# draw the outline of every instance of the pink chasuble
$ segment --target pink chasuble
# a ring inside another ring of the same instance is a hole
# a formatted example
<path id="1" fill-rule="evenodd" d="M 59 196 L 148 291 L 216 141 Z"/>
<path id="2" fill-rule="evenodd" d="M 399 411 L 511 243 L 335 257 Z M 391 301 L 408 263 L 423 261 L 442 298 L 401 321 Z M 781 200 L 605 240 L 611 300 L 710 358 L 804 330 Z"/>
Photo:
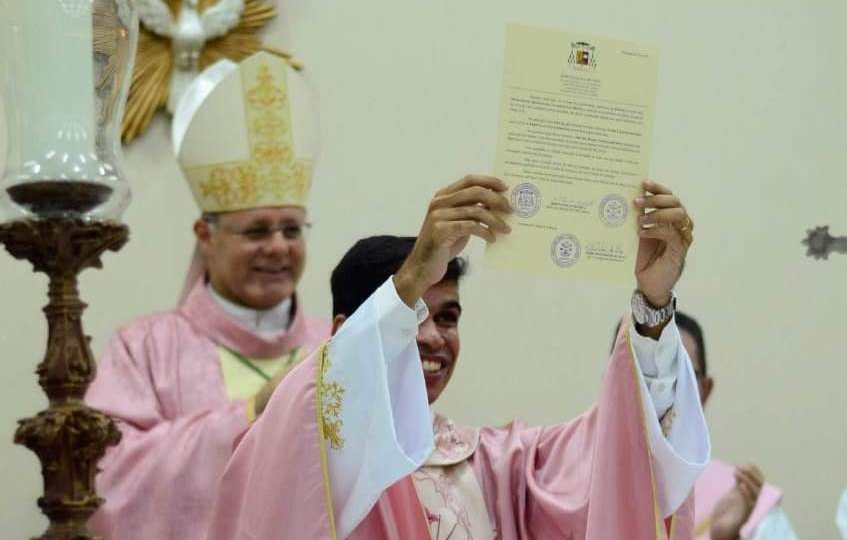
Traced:
<path id="1" fill-rule="evenodd" d="M 583 415 L 567 423 L 545 427 L 529 427 L 517 421 L 501 428 L 470 429 L 456 426 L 446 418 L 437 416 L 434 423 L 436 450 L 424 467 L 414 474 L 433 540 L 545 539 L 592 540 L 673 540 L 693 538 L 693 502 L 690 496 L 670 519 L 664 520 L 660 517 L 636 371 L 637 367 L 624 333 L 618 339 L 602 388 L 599 403 Z"/>
<path id="2" fill-rule="evenodd" d="M 528 427 L 517 422 L 503 428 L 460 429 L 443 419 L 436 421 L 436 451 L 422 468 L 392 485 L 378 497 L 373 507 L 347 538 L 358 540 L 498 539 L 641 540 L 692 540 L 693 502 L 690 496 L 667 522 L 660 514 L 646 425 L 637 365 L 628 340 L 627 328 L 621 329 L 596 407 L 571 422 L 549 427 Z M 318 395 L 323 383 L 315 354 L 293 370 L 273 396 L 265 414 L 253 426 L 238 447 L 225 474 L 208 540 L 336 540 L 335 519 L 331 501 L 333 479 L 326 464 L 326 442 Z M 375 451 L 394 442 L 371 441 Z"/>
<path id="3" fill-rule="evenodd" d="M 730 491 L 736 484 L 735 477 L 735 467 L 718 460 L 712 460 L 697 481 L 695 488 L 695 532 L 697 540 L 710 540 L 709 529 L 711 521 L 711 514 L 720 499 Z M 757 527 L 772 508 L 781 503 L 782 491 L 767 483 L 763 486 L 752 513 L 741 529 L 741 538 L 750 538 Z"/>
<path id="4" fill-rule="evenodd" d="M 114 335 L 98 363 L 97 376 L 86 397 L 88 403 L 115 418 L 122 433 L 121 444 L 108 450 L 101 464 L 96 486 L 106 501 L 91 520 L 93 530 L 109 539 L 132 540 L 200 540 L 204 537 L 220 478 L 232 453 L 235 440 L 248 426 L 245 402 L 228 400 L 220 367 L 218 347 L 224 347 L 252 358 L 274 358 L 297 348 L 312 350 L 329 335 L 329 323 L 306 318 L 299 305 L 288 330 L 272 336 L 259 336 L 244 328 L 220 307 L 209 294 L 203 280 L 199 280 L 183 303 L 176 310 L 143 317 L 126 325 Z"/>

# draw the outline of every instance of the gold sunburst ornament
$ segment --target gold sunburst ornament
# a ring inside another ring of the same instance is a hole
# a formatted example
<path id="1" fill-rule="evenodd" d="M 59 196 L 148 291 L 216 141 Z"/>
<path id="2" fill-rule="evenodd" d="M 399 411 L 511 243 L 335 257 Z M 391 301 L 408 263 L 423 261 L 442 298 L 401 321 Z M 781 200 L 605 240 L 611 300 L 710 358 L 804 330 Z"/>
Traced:
<path id="1" fill-rule="evenodd" d="M 141 22 L 136 60 L 122 128 L 122 137 L 125 143 L 131 141 L 145 130 L 158 110 L 165 108 L 172 114 L 186 88 L 198 73 L 218 60 L 226 58 L 237 62 L 261 50 L 283 56 L 296 70 L 301 68 L 286 52 L 263 45 L 257 34 L 277 14 L 274 6 L 260 0 L 135 0 Z"/>

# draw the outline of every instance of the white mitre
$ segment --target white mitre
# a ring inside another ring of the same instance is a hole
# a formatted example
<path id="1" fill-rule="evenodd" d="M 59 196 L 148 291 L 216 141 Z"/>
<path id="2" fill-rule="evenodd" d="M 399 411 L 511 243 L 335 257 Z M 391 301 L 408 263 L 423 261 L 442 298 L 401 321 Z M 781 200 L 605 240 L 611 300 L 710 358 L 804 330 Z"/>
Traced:
<path id="1" fill-rule="evenodd" d="M 319 124 L 312 90 L 303 77 L 282 58 L 266 52 L 259 52 L 238 64 L 224 59 L 206 69 L 188 87 L 175 112 L 172 125 L 172 136 L 175 154 L 198 205 L 203 212 L 224 212 L 263 207 L 294 206 L 305 207 L 312 179 L 313 163 L 317 153 Z"/>

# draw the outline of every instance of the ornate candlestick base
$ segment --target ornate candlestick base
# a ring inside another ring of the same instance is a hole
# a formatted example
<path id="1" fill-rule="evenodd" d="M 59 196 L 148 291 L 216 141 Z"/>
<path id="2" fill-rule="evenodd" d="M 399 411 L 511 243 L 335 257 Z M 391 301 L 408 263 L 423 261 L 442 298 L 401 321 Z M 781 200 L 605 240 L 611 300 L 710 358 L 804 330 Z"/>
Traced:
<path id="1" fill-rule="evenodd" d="M 45 357 L 37 369 L 39 383 L 49 398 L 49 407 L 32 418 L 20 420 L 14 443 L 24 445 L 37 454 L 41 462 L 45 493 L 37 502 L 50 521 L 49 529 L 39 538 L 43 540 L 95 540 L 86 523 L 103 500 L 97 496 L 94 482 L 97 464 L 108 446 L 119 443 L 120 431 L 108 416 L 85 405 L 83 397 L 95 373 L 95 364 L 89 345 L 90 338 L 83 333 L 81 315 L 86 306 L 78 297 L 77 274 L 88 267 L 101 268 L 100 256 L 107 250 L 118 251 L 128 239 L 128 227 L 115 223 L 88 222 L 64 218 L 16 221 L 0 225 L 0 241 L 14 258 L 30 260 L 35 270 L 49 275 L 49 304 L 44 308 L 49 330 Z"/>

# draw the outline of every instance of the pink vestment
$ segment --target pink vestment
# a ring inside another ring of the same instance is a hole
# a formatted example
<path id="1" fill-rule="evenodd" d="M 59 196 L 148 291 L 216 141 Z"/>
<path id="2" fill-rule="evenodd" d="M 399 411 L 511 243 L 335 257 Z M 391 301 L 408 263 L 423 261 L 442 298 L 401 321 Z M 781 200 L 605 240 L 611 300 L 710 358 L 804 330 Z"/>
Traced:
<path id="1" fill-rule="evenodd" d="M 221 475 L 232 453 L 236 439 L 248 426 L 245 401 L 229 401 L 220 370 L 218 346 L 252 358 L 275 358 L 297 348 L 311 350 L 329 335 L 328 322 L 307 319 L 299 305 L 287 331 L 271 336 L 259 336 L 240 325 L 212 298 L 202 279 L 197 281 L 190 294 L 176 310 L 143 317 L 121 328 L 112 339 L 98 364 L 97 376 L 86 397 L 88 403 L 115 418 L 122 433 L 121 444 L 108 450 L 101 464 L 96 486 L 106 502 L 92 518 L 91 525 L 96 532 L 110 540 L 203 539 Z"/>
<path id="2" fill-rule="evenodd" d="M 529 539 L 610 540 L 690 540 L 693 535 L 693 504 L 690 495 L 667 522 L 660 514 L 643 401 L 647 397 L 640 387 L 638 369 L 624 327 L 619 334 L 597 405 L 574 421 L 550 427 L 527 427 L 516 422 L 505 427 L 479 429 L 476 447 L 468 460 L 481 489 L 496 538 L 507 540 Z M 224 475 L 208 540 L 323 540 L 336 538 L 331 500 L 333 478 L 328 473 L 319 391 L 324 383 L 316 354 L 301 363 L 279 386 L 264 413 L 240 443 Z M 386 490 L 348 538 L 355 540 L 429 540 L 430 520 L 415 490 L 413 476 L 407 475 Z M 372 441 L 377 453 L 382 441 Z M 354 437 L 358 434 L 351 430 L 344 437 Z M 445 447 L 437 442 L 436 454 Z"/>
<path id="3" fill-rule="evenodd" d="M 711 514 L 720 499 L 730 491 L 736 484 L 734 473 L 735 467 L 717 460 L 712 460 L 697 481 L 695 487 L 695 528 L 697 540 L 706 540 L 710 539 L 709 526 Z M 782 496 L 781 490 L 767 483 L 762 488 L 753 511 L 741 530 L 741 538 L 749 538 L 771 509 L 780 503 Z"/>

